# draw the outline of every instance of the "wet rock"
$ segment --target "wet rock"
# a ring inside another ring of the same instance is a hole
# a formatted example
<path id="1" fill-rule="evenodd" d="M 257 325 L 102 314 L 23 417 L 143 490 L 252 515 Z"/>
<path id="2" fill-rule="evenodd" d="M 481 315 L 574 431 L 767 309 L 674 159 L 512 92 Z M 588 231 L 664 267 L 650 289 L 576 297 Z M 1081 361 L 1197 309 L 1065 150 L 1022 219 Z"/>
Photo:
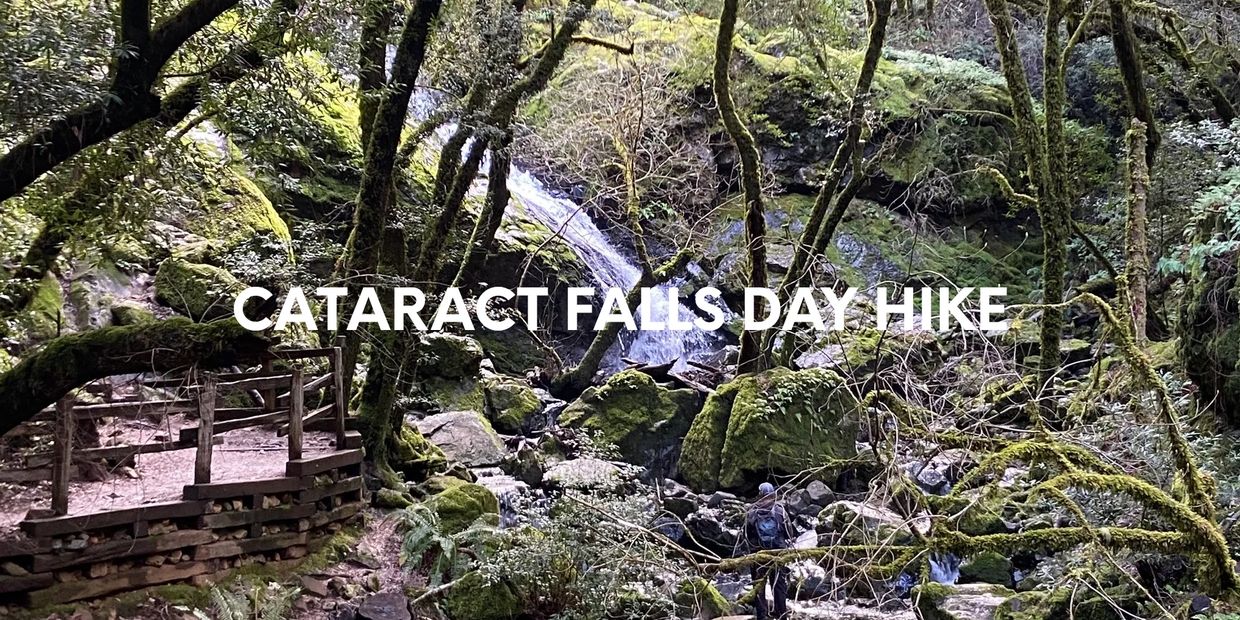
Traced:
<path id="1" fill-rule="evenodd" d="M 960 578 L 963 583 L 986 583 L 1010 586 L 1012 582 L 1012 561 L 1005 556 L 996 552 L 988 551 L 972 557 L 962 563 L 960 570 Z"/>
<path id="2" fill-rule="evenodd" d="M 810 503 L 821 507 L 825 507 L 834 501 L 834 492 L 823 481 L 815 480 L 809 483 L 805 489 L 807 498 Z"/>
<path id="3" fill-rule="evenodd" d="M 731 527 L 725 523 L 719 509 L 699 509 L 685 518 L 685 522 L 687 538 L 686 543 L 722 554 L 731 554 L 736 550 L 740 535 L 739 528 Z"/>
<path id="4" fill-rule="evenodd" d="M 739 498 L 734 494 L 721 491 L 716 491 L 709 496 L 706 502 L 707 506 L 711 508 L 718 508 L 722 506 L 726 503 L 739 503 Z"/>
<path id="5" fill-rule="evenodd" d="M 691 496 L 673 497 L 665 497 L 663 500 L 663 508 L 672 514 L 682 518 L 686 517 L 697 510 L 699 508 L 696 496 Z"/>
<path id="6" fill-rule="evenodd" d="M 968 584 L 953 586 L 946 586 L 939 584 L 925 584 L 914 588 L 911 595 L 920 618 L 924 620 L 993 620 L 997 609 L 1016 594 L 1012 591 L 1000 586 L 985 584 Z"/>
<path id="7" fill-rule="evenodd" d="M 620 466 L 604 460 L 592 458 L 582 458 L 555 463 L 549 467 L 544 477 L 544 483 L 549 486 L 561 489 L 592 490 L 614 490 L 625 484 L 627 480 Z"/>
<path id="8" fill-rule="evenodd" d="M 508 455 L 499 466 L 503 471 L 531 487 L 537 487 L 542 485 L 546 469 L 545 457 L 528 443 L 522 442 L 518 447 L 515 453 Z"/>
<path id="9" fill-rule="evenodd" d="M 420 420 L 413 421 L 419 432 L 442 450 L 447 457 L 468 467 L 475 467 L 497 465 L 502 462 L 507 453 L 502 440 L 486 420 L 478 413 L 467 411 L 456 411 L 429 416 Z"/>
<path id="10" fill-rule="evenodd" d="M 411 620 L 408 598 L 403 594 L 395 591 L 377 593 L 367 597 L 361 602 L 358 608 L 358 617 L 365 620 Z"/>

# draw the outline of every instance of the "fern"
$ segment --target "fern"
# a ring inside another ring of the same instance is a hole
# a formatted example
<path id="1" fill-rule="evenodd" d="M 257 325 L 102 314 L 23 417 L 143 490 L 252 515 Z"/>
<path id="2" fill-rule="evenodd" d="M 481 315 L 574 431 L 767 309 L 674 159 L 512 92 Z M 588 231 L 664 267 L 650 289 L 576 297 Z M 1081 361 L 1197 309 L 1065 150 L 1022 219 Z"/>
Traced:
<path id="1" fill-rule="evenodd" d="M 422 568 L 426 570 L 430 587 L 438 586 L 462 575 L 469 569 L 470 557 L 463 549 L 480 549 L 497 535 L 497 529 L 482 520 L 477 521 L 465 530 L 454 535 L 448 535 L 441 531 L 439 519 L 435 511 L 424 504 L 415 504 L 399 512 L 397 527 L 402 537 L 400 563 L 408 570 Z"/>

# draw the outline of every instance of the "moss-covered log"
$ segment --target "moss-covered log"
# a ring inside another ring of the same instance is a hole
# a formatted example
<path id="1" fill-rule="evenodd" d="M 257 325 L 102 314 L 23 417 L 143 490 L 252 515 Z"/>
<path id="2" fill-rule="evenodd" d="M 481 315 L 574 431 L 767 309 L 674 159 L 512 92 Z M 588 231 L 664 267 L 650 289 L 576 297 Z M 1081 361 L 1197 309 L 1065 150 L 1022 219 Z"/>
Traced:
<path id="1" fill-rule="evenodd" d="M 41 349 L 30 354 L 8 372 L 0 376 L 0 433 L 6 432 L 30 418 L 65 394 L 91 380 L 118 374 L 171 371 L 197 365 L 214 368 L 256 362 L 272 343 L 266 336 L 246 330 L 233 320 L 205 323 L 196 323 L 180 318 L 158 322 L 119 327 L 110 327 L 56 338 Z"/>

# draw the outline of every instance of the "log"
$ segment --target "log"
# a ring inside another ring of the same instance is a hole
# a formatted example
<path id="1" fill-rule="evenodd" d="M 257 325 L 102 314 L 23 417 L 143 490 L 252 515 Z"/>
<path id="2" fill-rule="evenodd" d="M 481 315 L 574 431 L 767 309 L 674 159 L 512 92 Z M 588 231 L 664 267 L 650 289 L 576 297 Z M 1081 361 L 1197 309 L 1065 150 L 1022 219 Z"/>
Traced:
<path id="1" fill-rule="evenodd" d="M 111 375 L 150 372 L 165 372 L 200 364 L 207 367 L 218 367 L 257 361 L 273 343 L 268 337 L 245 329 L 232 320 L 197 324 L 187 319 L 175 318 L 158 322 L 98 329 L 54 339 L 41 349 L 27 356 L 10 371 L 0 376 L 0 434 L 8 432 L 69 392 L 87 382 Z"/>
<path id="2" fill-rule="evenodd" d="M 68 511 L 68 487 L 71 475 L 70 469 L 72 465 L 72 449 L 75 419 L 73 409 L 73 396 L 65 396 L 57 404 L 57 413 L 54 436 L 54 449 L 52 469 L 52 512 L 57 515 L 66 515 Z"/>
<path id="3" fill-rule="evenodd" d="M 211 467 L 214 445 L 214 416 L 216 396 L 216 383 L 214 375 L 208 374 L 204 384 L 200 389 L 198 396 L 198 405 L 199 425 L 197 431 L 197 448 L 195 464 L 194 479 L 194 484 L 205 484 L 211 482 Z"/>
<path id="4" fill-rule="evenodd" d="M 288 456 L 289 460 L 301 459 L 303 451 L 303 421 L 304 411 L 303 372 L 301 368 L 294 368 L 291 373 L 290 384 L 290 395 L 288 437 Z"/>

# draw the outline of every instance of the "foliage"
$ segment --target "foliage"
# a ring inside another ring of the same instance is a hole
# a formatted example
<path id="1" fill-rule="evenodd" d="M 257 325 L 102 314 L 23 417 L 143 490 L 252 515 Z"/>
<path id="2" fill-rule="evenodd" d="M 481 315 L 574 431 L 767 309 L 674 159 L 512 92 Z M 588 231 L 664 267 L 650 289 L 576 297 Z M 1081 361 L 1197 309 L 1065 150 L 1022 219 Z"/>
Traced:
<path id="1" fill-rule="evenodd" d="M 284 586 L 278 583 L 255 584 L 243 584 L 237 589 L 212 588 L 210 595 L 213 614 L 209 615 L 200 610 L 195 610 L 194 615 L 201 620 L 283 620 L 288 617 L 299 594 L 299 589 Z"/>

